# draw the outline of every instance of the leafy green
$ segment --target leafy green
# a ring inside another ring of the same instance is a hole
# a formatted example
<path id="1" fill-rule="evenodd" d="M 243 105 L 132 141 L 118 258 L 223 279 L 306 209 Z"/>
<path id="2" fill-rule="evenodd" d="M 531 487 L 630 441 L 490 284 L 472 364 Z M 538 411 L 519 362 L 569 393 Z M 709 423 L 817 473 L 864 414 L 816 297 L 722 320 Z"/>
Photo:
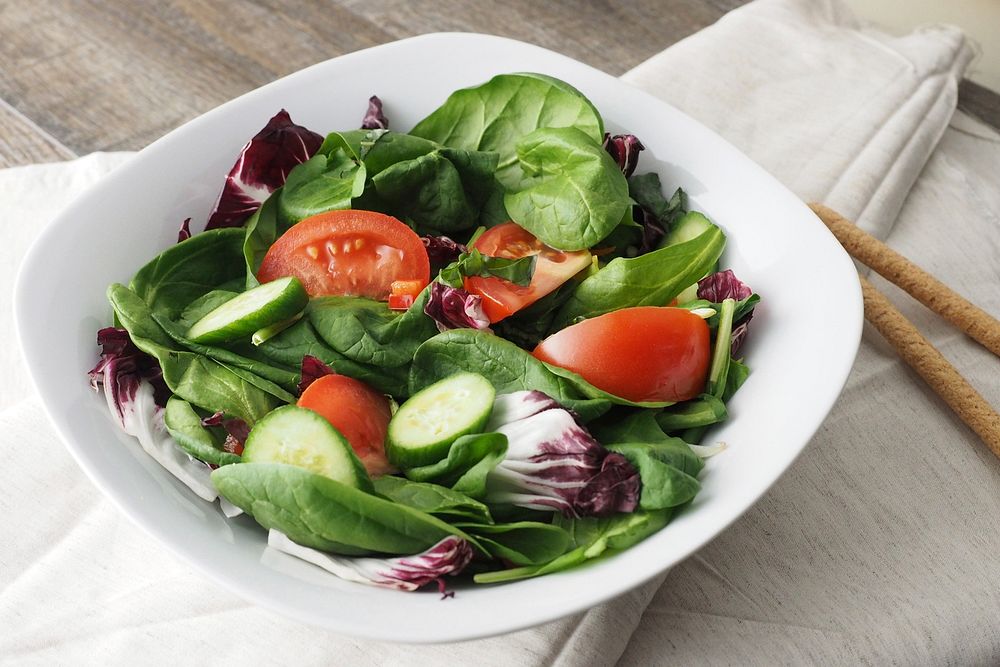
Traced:
<path id="1" fill-rule="evenodd" d="M 534 255 L 514 259 L 484 255 L 474 248 L 468 252 L 461 254 L 458 259 L 447 266 L 439 274 L 439 279 L 444 283 L 456 288 L 463 287 L 463 278 L 474 276 L 501 278 L 517 285 L 526 286 L 530 284 L 538 257 Z"/>
<path id="2" fill-rule="evenodd" d="M 412 554 L 426 550 L 448 535 L 456 535 L 476 544 L 474 540 L 460 530 L 424 512 L 381 498 L 295 466 L 265 463 L 241 463 L 220 468 L 212 473 L 212 482 L 223 496 L 252 516 L 265 528 L 278 530 L 298 544 L 345 555 L 359 555 L 371 553 Z"/>
<path id="3" fill-rule="evenodd" d="M 624 417 L 608 417 L 592 425 L 590 429 L 595 437 L 606 447 L 631 444 L 646 444 L 655 445 L 660 451 L 659 456 L 666 462 L 688 475 L 696 477 L 704 466 L 703 460 L 694 453 L 683 440 L 667 435 L 659 424 L 655 412 L 648 410 L 637 410 Z"/>
<path id="4" fill-rule="evenodd" d="M 599 145 L 603 139 L 604 125 L 600 115 L 591 102 L 577 90 L 565 82 L 540 74 L 501 74 L 481 85 L 456 91 L 450 95 L 443 105 L 422 120 L 411 130 L 411 134 L 448 146 L 468 150 L 491 151 L 499 154 L 497 177 L 506 185 L 512 185 L 521 179 L 514 147 L 520 138 L 539 128 L 575 127 L 585 133 L 590 140 Z"/>
<path id="5" fill-rule="evenodd" d="M 570 544 L 570 535 L 562 528 L 553 524 L 528 521 L 487 525 L 467 523 L 456 523 L 457 527 L 474 536 L 481 545 L 495 558 L 503 559 L 515 565 L 534 565 L 546 563 L 564 554 Z"/>
<path id="6" fill-rule="evenodd" d="M 586 518 L 570 519 L 556 514 L 554 524 L 564 529 L 570 535 L 572 550 L 545 564 L 521 567 L 477 574 L 473 579 L 478 583 L 497 583 L 539 576 L 571 568 L 604 554 L 608 550 L 621 550 L 632 546 L 664 527 L 673 516 L 672 508 L 650 512 L 640 511 L 628 514 L 619 514 L 604 518 Z"/>
<path id="7" fill-rule="evenodd" d="M 499 433 L 466 434 L 455 440 L 450 447 L 446 458 L 431 465 L 409 468 L 403 472 L 410 479 L 417 482 L 431 482 L 449 487 L 467 496 L 478 499 L 485 497 L 487 476 L 505 457 L 507 449 L 507 437 Z"/>
<path id="8" fill-rule="evenodd" d="M 279 234 L 301 220 L 324 212 L 351 208 L 352 200 L 363 193 L 366 177 L 366 167 L 344 146 L 335 148 L 327 154 L 316 154 L 307 161 L 293 168 L 279 194 L 277 202 L 277 218 Z"/>
<path id="9" fill-rule="evenodd" d="M 169 433 L 182 449 L 192 457 L 213 465 L 221 466 L 241 462 L 241 456 L 223 450 L 221 441 L 211 430 L 203 426 L 200 417 L 188 402 L 173 396 L 168 399 L 164 415 L 164 423 Z"/>
<path id="10" fill-rule="evenodd" d="M 264 342 L 256 348 L 260 355 L 271 362 L 300 369 L 303 357 L 307 355 L 318 358 L 336 372 L 366 382 L 382 392 L 399 397 L 408 395 L 409 366 L 389 367 L 381 367 L 357 362 L 332 349 L 319 335 L 307 317 L 303 318 L 275 336 Z"/>
<path id="11" fill-rule="evenodd" d="M 665 306 L 683 290 L 710 271 L 725 247 L 725 236 L 719 227 L 713 227 L 692 240 L 663 248 L 634 258 L 618 258 L 582 282 L 559 312 L 553 326 L 558 330 L 579 319 L 593 317 L 619 309 L 637 306 Z"/>
<path id="12" fill-rule="evenodd" d="M 679 457 L 680 448 L 690 451 L 686 443 L 676 437 L 678 445 L 672 446 L 665 443 L 628 443 L 605 446 L 608 450 L 622 454 L 639 472 L 641 483 L 639 507 L 644 510 L 657 510 L 681 505 L 693 499 L 700 489 L 700 484 L 695 477 L 681 470 L 673 464 Z"/>
<path id="13" fill-rule="evenodd" d="M 632 199 L 647 213 L 652 216 L 665 232 L 669 233 L 671 226 L 687 209 L 687 195 L 681 188 L 677 188 L 669 199 L 664 198 L 660 179 L 658 174 L 654 172 L 637 175 L 628 178 L 629 193 Z"/>
<path id="14" fill-rule="evenodd" d="M 731 358 L 726 379 L 726 385 L 722 397 L 723 401 L 728 402 L 731 398 L 747 379 L 750 373 L 750 368 L 738 360 Z"/>
<path id="15" fill-rule="evenodd" d="M 571 251 L 589 248 L 605 238 L 632 211 L 626 178 L 604 147 L 578 128 L 540 128 L 522 138 L 516 145 L 517 156 L 524 176 L 516 185 L 509 186 L 503 201 L 511 219 L 554 248 Z"/>
<path id="16" fill-rule="evenodd" d="M 182 349 L 154 319 L 148 305 L 134 292 L 120 283 L 109 286 L 108 297 L 119 323 L 127 330 L 132 341 L 140 349 L 156 358 L 161 367 L 165 383 L 175 395 L 210 412 L 222 411 L 228 416 L 236 417 L 252 424 L 279 405 L 280 401 L 270 393 L 250 382 L 247 374 L 200 354 Z"/>
<path id="17" fill-rule="evenodd" d="M 250 289 L 260 284 L 256 277 L 256 273 L 267 251 L 274 242 L 287 228 L 283 225 L 279 225 L 277 214 L 278 199 L 281 193 L 280 189 L 272 193 L 250 217 L 246 222 L 243 228 L 244 237 L 242 251 L 244 256 L 245 274 L 245 288 Z"/>
<path id="18" fill-rule="evenodd" d="M 242 291 L 244 270 L 240 260 L 243 230 L 238 228 L 221 228 L 200 233 L 163 251 L 139 270 L 130 283 L 130 289 L 154 311 L 176 320 L 188 305 L 213 290 Z"/>
<path id="19" fill-rule="evenodd" d="M 390 475 L 385 475 L 373 480 L 375 491 L 392 501 L 433 515 L 439 515 L 452 520 L 457 518 L 482 524 L 493 524 L 488 506 L 466 495 L 436 484 L 417 482 Z"/>
<path id="20" fill-rule="evenodd" d="M 610 416 L 591 426 L 591 432 L 608 450 L 623 454 L 639 472 L 642 484 L 639 505 L 643 510 L 657 510 L 682 504 L 692 499 L 700 488 L 697 476 L 705 464 L 682 439 L 666 435 L 657 421 L 655 412 L 648 410 L 638 410 L 624 417 Z"/>
<path id="21" fill-rule="evenodd" d="M 725 404 L 722 400 L 709 394 L 702 394 L 698 398 L 675 405 L 665 410 L 656 417 L 656 421 L 664 431 L 673 431 L 702 426 L 706 426 L 723 421 L 727 418 L 728 414 Z"/>
<path id="22" fill-rule="evenodd" d="M 437 333 L 435 322 L 423 312 L 430 293 L 426 287 L 410 307 L 402 313 L 389 310 L 386 303 L 357 297 L 333 296 L 313 299 L 307 309 L 307 316 L 323 342 L 340 355 L 359 363 L 381 367 L 398 367 L 408 365 L 419 345 Z"/>
<path id="23" fill-rule="evenodd" d="M 496 188 L 494 175 L 498 159 L 495 153 L 444 147 L 432 141 L 405 134 L 385 131 L 379 134 L 365 152 L 364 161 L 371 179 L 370 202 L 379 209 L 401 218 L 423 233 L 453 232 L 474 227 L 478 222 L 481 210 Z"/>

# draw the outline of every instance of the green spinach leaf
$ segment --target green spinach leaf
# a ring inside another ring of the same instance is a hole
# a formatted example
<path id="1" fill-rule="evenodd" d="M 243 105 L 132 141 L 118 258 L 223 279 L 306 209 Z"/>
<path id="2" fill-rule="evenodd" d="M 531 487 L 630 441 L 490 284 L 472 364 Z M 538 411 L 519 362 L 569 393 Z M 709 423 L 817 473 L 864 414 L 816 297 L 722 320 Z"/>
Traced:
<path id="1" fill-rule="evenodd" d="M 392 501 L 433 515 L 443 516 L 447 520 L 461 519 L 467 521 L 473 521 L 479 524 L 493 524 L 493 519 L 486 505 L 466 495 L 436 484 L 417 482 L 390 475 L 385 475 L 373 480 L 375 491 Z"/>
<path id="2" fill-rule="evenodd" d="M 617 258 L 581 283 L 557 315 L 553 328 L 560 329 L 580 319 L 593 317 L 623 308 L 637 306 L 664 306 L 685 289 L 710 271 L 721 254 L 725 245 L 725 236 L 719 227 L 713 227 L 692 240 L 663 248 L 634 258 Z"/>
<path id="3" fill-rule="evenodd" d="M 548 245 L 561 250 L 574 251 L 589 248 L 608 236 L 631 211 L 627 180 L 614 160 L 601 145 L 577 128 L 541 128 L 522 138 L 515 149 L 524 176 L 515 186 L 509 186 L 503 203 L 512 219 Z"/>
<path id="4" fill-rule="evenodd" d="M 478 583 L 497 583 L 539 576 L 576 567 L 588 560 L 599 557 L 608 550 L 620 550 L 630 547 L 663 528 L 673 516 L 672 508 L 650 512 L 640 511 L 629 514 L 620 514 L 605 518 L 587 518 L 571 519 L 558 515 L 554 516 L 554 525 L 560 526 L 570 535 L 572 550 L 545 564 L 520 567 L 477 574 L 473 579 Z"/>
<path id="5" fill-rule="evenodd" d="M 168 400 L 164 414 L 164 422 L 168 431 L 181 448 L 191 456 L 212 465 L 221 466 L 241 462 L 241 456 L 223 450 L 221 441 L 212 431 L 201 424 L 201 418 L 188 402 L 172 395 Z"/>
<path id="6" fill-rule="evenodd" d="M 387 303 L 356 297 L 324 297 L 313 299 L 307 309 L 307 316 L 315 330 L 327 345 L 341 355 L 359 363 L 383 367 L 397 367 L 409 365 L 418 346 L 438 332 L 434 321 L 423 312 L 429 297 L 429 288 L 425 288 L 410 307 L 401 314 L 388 309 Z"/>
<path id="7" fill-rule="evenodd" d="M 220 468 L 212 473 L 212 481 L 223 496 L 252 516 L 265 528 L 278 530 L 298 544 L 345 555 L 359 555 L 373 553 L 412 554 L 424 551 L 448 535 L 457 535 L 477 546 L 476 542 L 462 531 L 426 513 L 376 496 L 298 467 L 281 464 L 241 463 Z"/>
<path id="8" fill-rule="evenodd" d="M 656 412 L 649 410 L 637 410 L 624 417 L 620 415 L 610 416 L 590 425 L 591 433 L 606 447 L 637 444 L 655 446 L 659 451 L 658 455 L 662 460 L 688 475 L 695 477 L 700 473 L 704 465 L 703 460 L 692 451 L 682 439 L 667 435 L 659 424 Z"/>
<path id="9" fill-rule="evenodd" d="M 530 284 L 538 257 L 534 255 L 513 259 L 509 258 L 488 256 L 484 255 L 474 248 L 468 252 L 461 254 L 458 259 L 450 264 L 440 271 L 439 278 L 442 282 L 453 287 L 462 287 L 464 278 L 473 276 L 490 277 L 497 277 L 521 286 L 526 286 Z"/>
<path id="10" fill-rule="evenodd" d="M 243 230 L 238 228 L 222 228 L 202 232 L 163 251 L 139 270 L 130 283 L 130 289 L 154 311 L 176 320 L 189 304 L 214 290 L 241 291 L 244 277 L 244 268 L 240 259 Z"/>
<path id="11" fill-rule="evenodd" d="M 494 175 L 497 163 L 497 154 L 445 147 L 432 141 L 397 132 L 383 132 L 373 142 L 363 157 L 371 179 L 369 198 L 376 208 L 401 218 L 422 233 L 449 233 L 474 227 L 478 222 L 482 208 L 493 194 L 496 187 Z"/>
<path id="12" fill-rule="evenodd" d="M 656 417 L 656 421 L 663 430 L 668 432 L 706 426 L 723 421 L 728 417 L 728 412 L 723 401 L 709 394 L 702 394 L 698 398 L 678 404 L 665 410 Z"/>
<path id="13" fill-rule="evenodd" d="M 553 524 L 528 521 L 489 525 L 466 523 L 456 523 L 457 527 L 474 536 L 485 549 L 495 558 L 503 559 L 515 565 L 523 566 L 543 564 L 549 562 L 565 553 L 571 542 L 570 537 L 564 529 Z"/>
<path id="14" fill-rule="evenodd" d="M 677 188 L 669 199 L 664 198 L 660 179 L 658 174 L 654 172 L 628 177 L 629 194 L 636 204 L 655 218 L 656 222 L 661 226 L 664 232 L 668 234 L 674 222 L 687 211 L 687 195 L 681 188 Z"/>
<path id="15" fill-rule="evenodd" d="M 271 194 L 246 222 L 243 229 L 244 235 L 242 250 L 244 256 L 245 272 L 245 288 L 250 289 L 260 284 L 256 277 L 256 273 L 267 251 L 274 242 L 286 229 L 283 225 L 279 225 L 277 214 L 278 199 L 280 195 L 280 188 Z"/>
<path id="16" fill-rule="evenodd" d="M 297 322 L 255 348 L 262 357 L 276 364 L 300 369 L 303 357 L 307 355 L 316 357 L 329 366 L 336 372 L 366 382 L 382 392 L 398 397 L 408 396 L 409 365 L 396 367 L 383 367 L 357 362 L 332 349 L 316 331 L 307 317 Z"/>
<path id="17" fill-rule="evenodd" d="M 454 490 L 472 498 L 481 499 L 485 497 L 487 476 L 505 457 L 507 449 L 507 437 L 499 433 L 466 434 L 455 440 L 450 447 L 446 458 L 434 464 L 406 469 L 403 473 L 410 479 L 417 482 L 431 482 L 450 487 Z"/>
<path id="18" fill-rule="evenodd" d="M 468 150 L 491 151 L 499 153 L 497 175 L 506 186 L 516 183 L 520 177 L 514 148 L 520 138 L 539 128 L 575 127 L 583 132 L 598 146 L 603 140 L 604 128 L 603 120 L 594 105 L 580 92 L 564 82 L 539 73 L 500 74 L 484 84 L 452 93 L 443 105 L 417 124 L 411 131 L 412 135 L 425 138 L 447 146 Z"/>
<path id="19" fill-rule="evenodd" d="M 326 154 L 318 153 L 307 161 L 293 168 L 280 191 L 277 202 L 278 235 L 302 219 L 333 210 L 349 209 L 353 199 L 360 196 L 364 189 L 366 178 L 365 164 L 361 163 L 343 147 L 338 147 Z"/>

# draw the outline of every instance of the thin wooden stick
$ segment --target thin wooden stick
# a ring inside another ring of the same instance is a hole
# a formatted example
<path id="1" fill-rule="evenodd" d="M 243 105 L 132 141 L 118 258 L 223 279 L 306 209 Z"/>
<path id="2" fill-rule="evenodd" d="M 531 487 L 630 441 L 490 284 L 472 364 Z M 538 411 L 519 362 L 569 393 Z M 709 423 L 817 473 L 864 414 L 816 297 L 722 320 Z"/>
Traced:
<path id="1" fill-rule="evenodd" d="M 964 423 L 968 425 L 996 455 L 1000 458 L 1000 416 L 965 379 L 892 303 L 866 279 L 861 277 L 865 317 L 897 351 L 900 355 L 948 405 Z"/>
<path id="2" fill-rule="evenodd" d="M 849 254 L 904 290 L 930 309 L 937 313 L 995 354 L 1000 356 L 1000 322 L 990 314 L 976 306 L 930 274 L 874 237 L 868 234 L 832 210 L 820 204 L 814 203 L 809 205 L 842 244 Z"/>

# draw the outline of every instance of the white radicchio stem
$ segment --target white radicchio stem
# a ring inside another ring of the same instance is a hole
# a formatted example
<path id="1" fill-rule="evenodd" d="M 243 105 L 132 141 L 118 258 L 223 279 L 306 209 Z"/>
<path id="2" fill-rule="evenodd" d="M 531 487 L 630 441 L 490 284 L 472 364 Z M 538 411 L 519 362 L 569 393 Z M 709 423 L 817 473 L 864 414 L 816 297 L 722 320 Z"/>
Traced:
<path id="1" fill-rule="evenodd" d="M 446 575 L 457 575 L 468 565 L 473 555 L 472 548 L 467 541 L 453 535 L 446 537 L 422 553 L 394 558 L 375 558 L 341 557 L 297 544 L 282 533 L 273 529 L 268 532 L 268 546 L 311 563 L 343 579 L 369 585 L 405 591 L 413 591 Z"/>

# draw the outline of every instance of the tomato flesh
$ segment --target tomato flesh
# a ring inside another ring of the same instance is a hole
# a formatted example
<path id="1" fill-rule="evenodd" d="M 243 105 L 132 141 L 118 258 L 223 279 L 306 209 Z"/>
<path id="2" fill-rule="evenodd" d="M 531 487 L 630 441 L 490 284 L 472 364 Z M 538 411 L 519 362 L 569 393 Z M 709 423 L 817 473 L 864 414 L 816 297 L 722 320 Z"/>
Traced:
<path id="1" fill-rule="evenodd" d="M 473 246 L 485 255 L 515 259 L 533 255 L 537 257 L 531 283 L 526 286 L 520 286 L 500 278 L 474 276 L 463 279 L 465 291 L 482 296 L 483 310 L 491 322 L 497 322 L 524 308 L 552 292 L 591 263 L 591 254 L 587 251 L 566 252 L 554 249 L 541 242 L 529 232 L 512 221 L 489 229 L 476 240 Z"/>
<path id="2" fill-rule="evenodd" d="M 390 293 L 388 300 L 388 307 L 392 310 L 407 310 L 414 303 L 426 284 L 416 280 L 399 280 L 391 282 Z"/>
<path id="3" fill-rule="evenodd" d="M 344 375 L 332 374 L 317 379 L 308 386 L 299 399 L 298 405 L 318 413 L 333 425 L 348 441 L 369 474 L 374 477 L 396 471 L 385 456 L 384 444 L 391 411 L 388 398 L 361 381 Z"/>
<path id="4" fill-rule="evenodd" d="M 533 355 L 540 360 L 575 372 L 599 389 L 632 401 L 641 402 L 684 401 L 695 397 L 704 391 L 710 359 L 710 341 L 709 328 L 703 319 L 686 310 L 666 307 L 634 307 L 611 312 L 570 326 L 546 338 L 533 350 Z"/>
<path id="5" fill-rule="evenodd" d="M 418 235 L 406 225 L 391 216 L 369 211 L 342 210 L 323 213 L 300 221 L 274 242 L 266 254 L 257 273 L 258 280 L 263 283 L 285 276 L 296 276 L 311 296 L 336 295 L 360 296 L 383 301 L 388 299 L 393 281 L 419 281 L 421 288 L 429 283 L 429 262 L 426 250 Z"/>

